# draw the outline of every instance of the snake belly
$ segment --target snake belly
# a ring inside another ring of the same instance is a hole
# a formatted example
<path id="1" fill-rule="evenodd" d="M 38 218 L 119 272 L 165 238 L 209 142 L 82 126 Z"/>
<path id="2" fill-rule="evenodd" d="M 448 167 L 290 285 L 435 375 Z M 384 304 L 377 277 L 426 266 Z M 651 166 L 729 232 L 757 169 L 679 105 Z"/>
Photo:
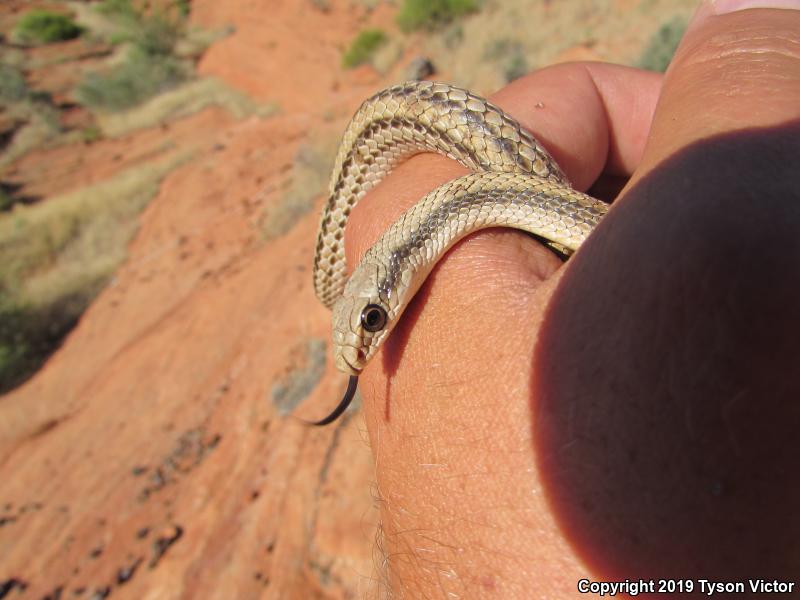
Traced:
<path id="1" fill-rule="evenodd" d="M 519 123 L 493 104 L 465 90 L 442 83 L 415 81 L 392 87 L 365 101 L 349 124 L 338 153 L 330 185 L 330 194 L 322 214 L 314 262 L 314 283 L 317 296 L 324 305 L 333 308 L 334 357 L 338 369 L 356 377 L 384 341 L 405 308 L 441 256 L 460 239 L 473 232 L 488 227 L 509 227 L 528 231 L 566 256 L 578 248 L 607 212 L 608 204 L 574 190 L 553 158 Z M 344 251 L 344 229 L 353 206 L 398 163 L 421 152 L 434 152 L 450 157 L 474 172 L 435 189 L 400 217 L 368 252 L 348 280 Z"/>

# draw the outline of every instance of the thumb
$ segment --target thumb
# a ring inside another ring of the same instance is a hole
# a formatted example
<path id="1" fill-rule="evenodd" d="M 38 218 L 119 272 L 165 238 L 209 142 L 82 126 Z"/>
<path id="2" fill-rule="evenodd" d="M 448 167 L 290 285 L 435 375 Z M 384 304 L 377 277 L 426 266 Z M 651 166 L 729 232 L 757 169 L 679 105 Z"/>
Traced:
<path id="1" fill-rule="evenodd" d="M 706 0 L 699 7 L 667 72 L 640 172 L 645 172 L 673 152 L 698 140 L 722 133 L 747 128 L 773 126 L 800 117 L 800 12 L 799 0 Z"/>
<path id="2" fill-rule="evenodd" d="M 800 521 L 793 517 L 800 502 L 800 482 L 795 475 L 800 454 L 796 433 L 800 426 L 800 380 L 797 376 L 800 292 L 795 276 L 800 270 L 800 11 L 787 9 L 799 2 L 772 3 L 720 0 L 702 3 L 667 73 L 641 165 L 620 200 L 565 269 L 539 334 L 534 383 L 534 437 L 543 480 L 555 515 L 579 554 L 603 575 L 707 577 L 725 580 L 756 572 L 791 578 L 800 564 Z"/>

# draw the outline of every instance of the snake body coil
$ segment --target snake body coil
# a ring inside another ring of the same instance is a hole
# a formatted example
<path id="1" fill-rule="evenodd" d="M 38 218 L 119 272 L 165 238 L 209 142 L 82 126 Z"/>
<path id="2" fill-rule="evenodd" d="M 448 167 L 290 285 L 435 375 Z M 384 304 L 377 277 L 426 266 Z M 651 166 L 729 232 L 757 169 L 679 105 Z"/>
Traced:
<path id="1" fill-rule="evenodd" d="M 322 303 L 333 308 L 334 355 L 337 368 L 351 375 L 348 393 L 333 413 L 315 424 L 327 424 L 343 411 L 355 391 L 355 378 L 377 350 L 440 257 L 459 240 L 470 233 L 488 227 L 510 227 L 530 232 L 564 255 L 576 250 L 608 210 L 608 205 L 574 190 L 553 158 L 517 121 L 489 102 L 465 90 L 440 83 L 420 81 L 392 87 L 366 100 L 347 127 L 331 178 L 330 195 L 322 215 L 314 263 L 315 292 Z M 475 172 L 438 187 L 402 215 L 369 251 L 348 281 L 344 251 L 344 230 L 352 207 L 398 163 L 421 152 L 434 152 L 448 156 Z"/>

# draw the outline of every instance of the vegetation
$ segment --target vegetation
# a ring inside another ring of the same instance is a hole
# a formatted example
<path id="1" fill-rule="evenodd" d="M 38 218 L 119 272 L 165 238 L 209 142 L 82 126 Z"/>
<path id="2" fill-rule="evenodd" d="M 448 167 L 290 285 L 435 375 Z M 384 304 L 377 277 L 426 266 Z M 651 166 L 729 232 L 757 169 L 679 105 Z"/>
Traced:
<path id="1" fill-rule="evenodd" d="M 2 153 L 0 153 L 0 171 L 30 149 L 55 138 L 61 131 L 58 109 L 54 105 L 49 93 L 30 89 L 21 71 L 16 65 L 0 60 L 0 109 L 12 125 L 4 132 L 2 142 Z M 15 202 L 13 191 L 4 189 L 0 203 L 0 211 L 9 209 Z"/>
<path id="2" fill-rule="evenodd" d="M 429 30 L 438 29 L 459 17 L 476 11 L 480 8 L 478 0 L 404 0 L 397 17 L 398 24 L 404 31 L 408 32 L 422 29 Z"/>
<path id="3" fill-rule="evenodd" d="M 105 181 L 39 203 L 19 195 L 19 188 L 0 181 L 0 393 L 15 387 L 33 374 L 61 342 L 124 258 L 129 240 L 137 228 L 139 212 L 157 192 L 162 177 L 189 158 L 187 152 L 170 152 L 167 158 L 128 169 Z M 213 80 L 198 81 L 125 113 L 105 112 L 131 107 L 187 78 L 192 70 L 186 47 L 176 51 L 176 43 L 185 44 L 183 24 L 190 5 L 187 0 L 175 0 L 165 12 L 140 12 L 131 0 L 104 0 L 94 5 L 98 12 L 91 30 L 98 36 L 122 45 L 109 70 L 87 74 L 76 91 L 81 103 L 104 110 L 92 123 L 61 138 L 65 142 L 78 141 L 91 144 L 111 132 L 160 123 L 165 118 L 194 111 L 214 101 L 224 105 L 235 114 L 256 112 L 258 107 Z M 3 52 L 0 62 L 0 108 L 8 118 L 0 170 L 33 147 L 38 147 L 61 134 L 60 115 L 48 93 L 29 88 L 20 65 L 26 65 L 26 55 L 13 49 Z M 44 23 L 26 16 L 20 22 L 20 28 L 30 40 L 50 39 L 57 34 L 40 34 Z"/>
<path id="4" fill-rule="evenodd" d="M 56 303 L 39 307 L 26 303 L 16 303 L 9 293 L 0 292 L 0 392 L 8 391 L 28 378 L 57 347 L 64 336 L 75 324 L 88 303 L 85 298 L 75 297 L 65 297 Z"/>
<path id="5" fill-rule="evenodd" d="M 677 17 L 660 27 L 650 40 L 638 62 L 638 66 L 644 69 L 661 72 L 666 71 L 687 27 L 687 20 Z"/>
<path id="6" fill-rule="evenodd" d="M 135 46 L 125 62 L 116 69 L 107 73 L 94 72 L 87 75 L 79 87 L 77 93 L 82 103 L 92 108 L 110 111 L 116 111 L 130 108 L 157 94 L 172 88 L 187 77 L 186 71 L 178 60 L 171 56 L 149 54 Z"/>
<path id="7" fill-rule="evenodd" d="M 29 377 L 58 346 L 63 337 L 74 325 L 89 303 L 102 288 L 124 256 L 128 242 L 135 231 L 139 212 L 157 192 L 160 181 L 167 173 L 186 160 L 188 156 L 179 156 L 161 163 L 133 168 L 107 181 L 40 203 L 16 207 L 14 211 L 0 216 L 0 392 L 6 391 Z"/>
<path id="8" fill-rule="evenodd" d="M 95 125 L 91 125 L 82 129 L 81 134 L 82 139 L 84 143 L 89 144 L 93 143 L 99 140 L 103 137 L 100 128 Z"/>
<path id="9" fill-rule="evenodd" d="M 99 115 L 97 119 L 102 135 L 110 137 L 118 137 L 134 131 L 158 126 L 162 123 L 190 115 L 212 105 L 222 107 L 235 118 L 242 119 L 253 114 L 265 116 L 275 113 L 279 108 L 275 105 L 259 106 L 246 96 L 228 87 L 218 79 L 206 77 L 194 80 L 155 97 L 132 109 L 122 112 Z"/>
<path id="10" fill-rule="evenodd" d="M 44 44 L 77 38 L 82 32 L 82 28 L 69 17 L 59 13 L 42 10 L 35 10 L 27 13 L 20 19 L 14 31 L 14 36 L 17 41 L 27 44 Z"/>
<path id="11" fill-rule="evenodd" d="M 381 29 L 365 29 L 359 33 L 343 56 L 342 63 L 343 67 L 347 68 L 351 68 L 370 61 L 376 50 L 386 43 L 388 39 L 386 34 Z"/>
<path id="12" fill-rule="evenodd" d="M 460 45 L 463 40 L 464 34 L 463 26 L 459 23 L 455 23 L 446 29 L 443 34 L 443 42 L 448 49 L 453 49 Z"/>
<path id="13" fill-rule="evenodd" d="M 175 45 L 180 33 L 180 23 L 161 14 L 145 15 L 137 11 L 129 0 L 105 0 L 98 7 L 99 11 L 116 20 L 123 30 L 114 36 L 114 43 L 129 43 L 130 47 L 125 62 L 108 72 L 94 72 L 87 74 L 77 91 L 77 96 L 82 103 L 92 108 L 108 111 L 117 111 L 130 108 L 155 95 L 170 89 L 188 77 L 188 70 L 175 54 Z"/>
<path id="14" fill-rule="evenodd" d="M 521 77 L 526 74 L 531 70 L 524 55 L 521 52 L 512 54 L 506 63 L 504 69 L 504 74 L 507 82 L 513 81 Z"/>
<path id="15" fill-rule="evenodd" d="M 168 4 L 161 5 L 157 8 L 145 12 L 136 7 L 144 3 L 135 3 L 131 0 L 103 0 L 94 7 L 98 12 L 122 25 L 135 25 L 154 17 L 173 22 L 184 20 L 190 14 L 190 0 L 174 0 Z"/>
<path id="16" fill-rule="evenodd" d="M 137 20 L 140 15 L 130 0 L 104 0 L 96 6 L 97 11 L 109 17 L 117 19 L 128 19 Z"/>
<path id="17" fill-rule="evenodd" d="M 183 17 L 188 17 L 191 11 L 191 7 L 190 0 L 176 0 L 175 5 L 178 10 L 179 14 Z"/>
<path id="18" fill-rule="evenodd" d="M 28 94 L 28 89 L 24 77 L 18 68 L 12 65 L 4 63 L 0 63 L 0 103 L 4 104 L 16 102 L 23 100 Z"/>
<path id="19" fill-rule="evenodd" d="M 0 184 L 0 212 L 6 211 L 11 209 L 15 203 L 15 200 L 11 194 L 1 182 Z"/>
<path id="20" fill-rule="evenodd" d="M 510 82 L 524 75 L 530 70 L 524 51 L 522 44 L 517 40 L 510 38 L 499 38 L 491 42 L 486 48 L 484 52 L 484 58 L 499 63 L 505 76 L 506 82 Z"/>

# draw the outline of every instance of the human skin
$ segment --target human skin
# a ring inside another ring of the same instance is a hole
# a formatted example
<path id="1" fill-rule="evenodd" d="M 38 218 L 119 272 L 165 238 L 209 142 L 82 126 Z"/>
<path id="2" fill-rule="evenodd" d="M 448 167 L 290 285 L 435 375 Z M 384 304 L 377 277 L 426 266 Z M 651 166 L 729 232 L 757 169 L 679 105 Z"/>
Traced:
<path id="1" fill-rule="evenodd" d="M 800 13 L 789 6 L 729 12 L 734 2 L 702 3 L 666 76 L 596 62 L 558 65 L 520 79 L 491 97 L 548 147 L 577 189 L 586 190 L 603 174 L 630 178 L 606 219 L 566 265 L 531 237 L 509 230 L 491 230 L 470 236 L 444 256 L 360 381 L 366 423 L 375 459 L 389 586 L 399 598 L 578 598 L 577 580 L 676 577 L 722 581 L 771 576 L 790 581 L 800 570 L 800 477 L 800 401 L 799 359 L 800 185 Z M 407 207 L 465 169 L 443 157 L 421 154 L 398 168 L 354 209 L 345 236 L 350 266 Z"/>

